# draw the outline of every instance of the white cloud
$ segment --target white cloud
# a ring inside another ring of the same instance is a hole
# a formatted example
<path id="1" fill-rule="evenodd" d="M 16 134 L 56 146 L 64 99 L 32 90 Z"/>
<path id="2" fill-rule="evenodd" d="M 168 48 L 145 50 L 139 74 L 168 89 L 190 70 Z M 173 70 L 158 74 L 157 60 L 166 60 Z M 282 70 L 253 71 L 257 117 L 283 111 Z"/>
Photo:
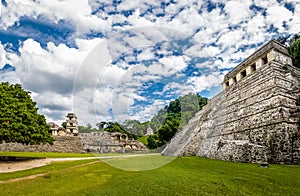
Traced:
<path id="1" fill-rule="evenodd" d="M 196 45 L 193 46 L 186 51 L 185 53 L 188 54 L 193 57 L 201 57 L 205 58 L 209 57 L 213 57 L 221 53 L 220 49 L 218 47 L 212 46 L 205 47 L 205 46 L 201 48 L 200 46 Z"/>
<path id="2" fill-rule="evenodd" d="M 106 66 L 103 71 L 99 77 L 99 81 L 101 85 L 116 85 L 124 74 L 126 73 L 126 70 L 123 69 L 115 65 L 108 65 L 110 66 Z"/>
<path id="3" fill-rule="evenodd" d="M 119 3 L 117 7 L 119 11 L 120 10 L 127 10 L 134 9 L 138 7 L 139 7 L 139 1 L 125 0 L 123 0 L 120 4 Z"/>
<path id="4" fill-rule="evenodd" d="M 169 67 L 168 72 L 169 74 L 173 74 L 175 72 L 180 71 L 186 68 L 187 66 L 187 62 L 185 61 L 189 60 L 184 58 L 186 57 L 182 56 L 167 56 L 169 57 L 164 57 L 159 59 L 159 62 L 163 64 L 166 68 L 167 66 Z"/>
<path id="5" fill-rule="evenodd" d="M 291 28 L 290 29 L 290 33 L 295 34 L 295 33 L 299 33 L 300 25 L 300 3 L 299 1 L 297 5 L 295 5 L 295 10 L 293 14 L 293 18 L 290 23 L 289 22 Z"/>
<path id="6" fill-rule="evenodd" d="M 39 43 L 31 39 L 27 39 L 29 40 L 24 41 L 23 46 L 19 50 L 20 54 L 19 58 L 14 61 L 13 64 L 16 68 L 17 75 L 25 86 L 27 88 L 37 92 L 49 91 L 60 92 L 71 92 L 72 84 L 76 71 L 80 64 L 87 54 L 87 51 L 81 52 L 73 48 L 70 48 L 63 44 L 56 46 L 52 43 L 48 43 L 46 50 L 41 47 Z"/>
<path id="7" fill-rule="evenodd" d="M 267 10 L 267 15 L 266 20 L 268 24 L 272 24 L 273 25 L 277 28 L 278 28 L 279 32 L 283 32 L 285 30 L 283 26 L 284 22 L 287 22 L 292 19 L 293 13 L 284 7 L 282 6 L 269 6 Z"/>
<path id="8" fill-rule="evenodd" d="M 186 82 L 194 87 L 194 92 L 201 92 L 201 91 L 209 89 L 212 86 L 218 85 L 223 81 L 224 77 L 224 76 L 217 72 L 212 72 L 212 73 L 208 75 L 204 75 L 199 77 L 193 77 L 189 78 L 188 82 Z"/>
<path id="9" fill-rule="evenodd" d="M 0 41 L 0 69 L 6 64 L 7 64 L 6 54 L 6 50 L 5 52 L 4 47 Z"/>
<path id="10" fill-rule="evenodd" d="M 248 19 L 250 14 L 249 5 L 250 5 L 250 1 L 227 1 L 225 5 L 224 10 L 229 14 L 228 23 L 231 24 L 235 25 Z"/>
<path id="11" fill-rule="evenodd" d="M 247 32 L 250 33 L 255 32 L 262 31 L 266 24 L 265 25 L 265 20 L 263 16 L 262 15 L 258 13 L 258 14 L 251 19 L 249 21 L 247 25 Z"/>
<path id="12" fill-rule="evenodd" d="M 238 49 L 240 45 L 241 40 L 242 42 L 242 37 L 244 33 L 242 30 L 234 30 L 236 31 L 231 31 L 223 34 L 216 43 L 221 45 L 223 49 L 229 47 L 236 47 L 234 48 Z M 234 46 L 233 44 L 234 42 Z"/>
<path id="13" fill-rule="evenodd" d="M 137 60 L 141 61 L 146 60 L 150 60 L 155 58 L 152 50 L 150 49 L 152 48 L 148 48 L 148 49 L 141 50 L 143 51 L 137 56 Z"/>
<path id="14" fill-rule="evenodd" d="M 138 112 L 129 115 L 130 111 L 137 110 L 139 106 L 134 106 L 134 101 L 147 99 L 140 94 L 146 88 L 142 84 L 150 81 L 159 82 L 164 77 L 175 75 L 183 77 L 182 71 L 186 68 L 192 57 L 203 57 L 211 60 L 194 65 L 198 68 L 207 68 L 211 70 L 232 68 L 258 48 L 242 50 L 243 46 L 254 45 L 258 46 L 277 36 L 274 32 L 267 32 L 272 24 L 284 35 L 288 33 L 298 33 L 300 28 L 300 1 L 280 1 L 274 0 L 266 1 L 254 0 L 238 1 L 213 0 L 217 7 L 209 12 L 206 8 L 208 3 L 196 0 L 190 1 L 180 0 L 161 8 L 161 2 L 153 0 L 149 1 L 145 0 L 135 1 L 125 0 L 117 4 L 103 0 L 88 1 L 68 0 L 39 1 L 21 0 L 9 0 L 6 8 L 3 7 L 0 27 L 4 29 L 17 23 L 22 16 L 27 16 L 31 18 L 42 16 L 52 22 L 56 23 L 60 20 L 64 20 L 75 26 L 76 32 L 68 38 L 76 44 L 77 48 L 73 48 L 65 44 L 58 44 L 54 41 L 49 43 L 43 48 L 38 41 L 29 38 L 21 44 L 18 55 L 8 50 L 5 45 L 0 44 L 0 68 L 8 63 L 16 67 L 17 71 L 0 75 L 2 81 L 10 81 L 21 82 L 27 90 L 33 91 L 42 111 L 50 119 L 54 120 L 64 116 L 73 92 L 74 110 L 80 117 L 82 123 L 93 122 L 112 119 L 108 111 L 114 107 L 120 118 L 131 117 L 148 119 L 159 109 L 168 103 L 164 100 L 156 100 L 152 106 L 140 108 Z M 187 84 L 183 86 L 175 81 L 169 81 L 163 91 L 174 88 L 174 93 L 191 91 L 198 92 L 209 88 L 222 82 L 224 73 L 216 72 L 197 77 L 190 77 Z M 88 40 L 84 38 L 87 32 L 103 34 L 109 40 L 97 39 Z M 179 46 L 177 40 L 186 39 L 192 42 L 188 49 Z M 294 14 L 283 6 L 285 2 L 291 3 L 295 9 Z M 154 46 L 160 42 L 160 49 L 155 52 L 165 57 L 158 57 L 154 55 Z M 146 66 L 140 61 L 153 59 L 158 61 Z M 124 16 L 121 11 L 134 9 L 129 17 Z M 251 4 L 264 8 L 259 11 L 250 10 Z M 137 55 L 130 53 L 136 49 L 142 49 L 142 53 Z M 111 61 L 118 60 L 123 54 L 125 59 L 119 60 L 116 64 L 110 65 Z M 177 55 L 171 54 L 181 48 L 181 54 Z M 136 65 L 130 65 L 128 61 L 136 61 Z M 18 32 L 17 36 L 24 36 L 24 32 Z M 224 9 L 218 7 L 221 3 L 225 5 Z M 95 15 L 91 13 L 101 7 Z M 117 12 L 109 16 L 108 12 Z M 54 100 L 47 100 L 48 96 Z M 155 16 L 160 13 L 160 17 Z"/>
<path id="15" fill-rule="evenodd" d="M 50 1 L 46 0 L 33 1 L 29 0 L 16 0 L 12 1 L 7 1 L 7 7 L 2 10 L 1 22 L 2 20 L 1 26 L 5 28 L 13 25 L 14 23 L 19 21 L 20 17 L 25 16 L 29 16 L 35 18 L 40 15 L 46 16 L 57 23 L 60 20 L 68 20 L 73 22 L 76 26 L 77 32 L 85 33 L 91 31 L 105 31 L 109 27 L 107 22 L 101 19 L 94 15 L 90 15 L 92 11 L 88 3 L 88 1 L 68 0 L 63 1 L 55 0 Z"/>
<path id="16" fill-rule="evenodd" d="M 78 69 L 82 66 L 82 62 L 90 52 L 94 45 L 100 41 L 99 39 L 89 40 L 77 40 L 78 45 L 78 49 L 71 48 L 63 44 L 56 46 L 52 43 L 50 41 L 45 49 L 41 47 L 39 43 L 31 39 L 27 39 L 23 44 L 19 50 L 19 56 L 15 55 L 11 55 L 10 63 L 17 68 L 15 72 L 10 72 L 2 76 L 3 80 L 21 83 L 25 89 L 31 91 L 35 94 L 34 98 L 38 103 L 41 108 L 41 111 L 49 117 L 49 119 L 54 119 L 53 113 L 61 115 L 56 117 L 60 121 L 62 117 L 62 111 L 67 112 L 67 108 L 72 111 L 72 101 L 71 97 L 73 88 L 73 83 Z M 93 75 L 90 75 L 82 81 L 78 80 L 77 82 L 88 86 L 89 82 L 88 81 L 97 81 L 97 78 L 93 78 Z M 95 74 L 95 69 L 90 71 Z M 50 111 L 53 111 L 52 115 Z"/>

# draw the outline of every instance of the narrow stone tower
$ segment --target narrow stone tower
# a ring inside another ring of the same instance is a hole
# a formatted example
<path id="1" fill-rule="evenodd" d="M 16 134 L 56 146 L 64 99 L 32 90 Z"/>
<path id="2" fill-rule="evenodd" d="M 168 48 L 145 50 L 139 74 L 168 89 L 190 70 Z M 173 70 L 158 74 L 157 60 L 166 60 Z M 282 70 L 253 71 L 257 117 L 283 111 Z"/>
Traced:
<path id="1" fill-rule="evenodd" d="M 77 115 L 76 117 L 75 113 L 68 113 L 68 115 L 66 117 L 66 132 L 68 135 L 72 135 L 77 136 L 78 134 L 78 128 Z"/>

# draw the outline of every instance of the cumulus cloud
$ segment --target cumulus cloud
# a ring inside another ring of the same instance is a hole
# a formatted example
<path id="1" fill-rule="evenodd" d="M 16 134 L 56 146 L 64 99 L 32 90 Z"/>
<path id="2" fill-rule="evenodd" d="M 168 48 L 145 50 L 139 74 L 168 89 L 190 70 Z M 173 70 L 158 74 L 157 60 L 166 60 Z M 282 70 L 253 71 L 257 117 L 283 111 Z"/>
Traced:
<path id="1" fill-rule="evenodd" d="M 67 110 L 72 110 L 72 98 L 74 79 L 81 64 L 94 45 L 101 40 L 97 39 L 87 41 L 77 40 L 78 45 L 78 49 L 71 48 L 63 44 L 56 46 L 50 42 L 48 43 L 46 49 L 42 48 L 40 44 L 32 39 L 25 40 L 19 50 L 19 55 L 5 55 L 8 56 L 12 56 L 10 63 L 16 67 L 16 72 L 5 74 L 3 80 L 10 81 L 14 83 L 21 83 L 25 89 L 33 92 L 34 98 L 37 102 L 39 107 L 42 108 L 41 112 L 45 111 L 47 115 L 54 116 L 50 115 L 51 111 L 57 114 L 62 114 L 61 111 L 68 112 Z M 94 78 L 88 78 L 81 82 L 85 83 L 87 81 Z M 56 118 L 61 118 L 61 116 Z"/>
<path id="2" fill-rule="evenodd" d="M 213 86 L 218 85 L 223 81 L 223 77 L 225 77 L 218 72 L 212 72 L 211 74 L 207 75 L 203 75 L 199 77 L 193 77 L 189 78 L 188 82 L 187 83 L 194 87 L 194 91 L 199 92 L 206 90 Z"/>
<path id="3" fill-rule="evenodd" d="M 250 13 L 249 5 L 250 7 L 251 3 L 248 1 L 240 1 L 236 0 L 234 1 L 230 1 L 226 2 L 224 9 L 225 12 L 229 15 L 228 22 L 229 23 L 235 25 L 239 23 L 243 22 L 249 19 Z"/>
<path id="4" fill-rule="evenodd" d="M 74 0 L 33 1 L 29 0 L 6 0 L 7 5 L 2 7 L 0 30 L 4 31 L 14 25 L 18 26 L 21 18 L 25 16 L 33 20 L 42 16 L 53 23 L 61 24 L 58 21 L 67 21 L 76 30 L 62 43 L 54 40 L 46 41 L 45 45 L 41 46 L 41 36 L 37 36 L 33 39 L 26 39 L 21 42 L 17 52 L 10 50 L 8 44 L 0 43 L 0 69 L 6 64 L 10 64 L 17 68 L 15 72 L 9 72 L 0 75 L 0 80 L 20 83 L 28 90 L 33 91 L 33 96 L 37 101 L 41 110 L 49 119 L 54 120 L 63 119 L 69 107 L 77 113 L 83 124 L 89 122 L 93 123 L 103 120 L 123 119 L 127 118 L 148 119 L 159 109 L 168 103 L 167 96 L 178 95 L 183 92 L 200 92 L 222 83 L 224 72 L 219 70 L 228 70 L 236 65 L 263 44 L 271 39 L 299 32 L 300 26 L 300 1 L 284 1 L 236 0 L 228 1 L 222 0 L 200 1 L 196 0 L 188 1 L 179 0 L 166 3 L 153 0 L 143 0 L 137 1 L 125 0 L 114 2 L 99 0 L 82 1 Z M 160 83 L 163 87 L 153 90 L 150 94 L 151 84 Z M 192 63 L 196 66 L 191 74 L 187 70 Z M 23 37 L 24 32 L 19 31 L 13 35 Z M 136 105 L 136 103 L 145 101 L 152 104 Z M 75 44 L 65 44 L 69 41 Z M 29 38 L 32 33 L 28 32 Z"/>
<path id="5" fill-rule="evenodd" d="M 165 67 L 169 67 L 168 71 L 165 73 L 169 74 L 173 74 L 175 72 L 185 69 L 187 66 L 186 60 L 185 60 L 184 56 L 169 56 L 171 57 L 166 57 L 159 59 L 159 62 L 163 64 Z M 174 71 L 172 71 L 173 69 Z"/>
<path id="6" fill-rule="evenodd" d="M 43 15 L 56 22 L 60 20 L 69 20 L 76 24 L 77 31 L 84 33 L 91 31 L 105 31 L 108 26 L 107 22 L 96 16 L 91 14 L 92 10 L 87 1 L 68 0 L 64 1 L 54 0 L 50 1 L 44 0 L 37 1 L 25 0 L 16 0 L 12 1 L 7 1 L 7 6 L 2 11 L 1 22 L 1 26 L 4 28 L 11 26 L 16 22 L 23 16 L 27 16 L 35 18 L 39 16 L 39 15 Z"/>
<path id="7" fill-rule="evenodd" d="M 290 23 L 289 23 L 291 28 L 290 28 L 289 32 L 294 34 L 297 33 L 299 33 L 300 25 L 300 4 L 299 2 L 296 6 L 295 4 L 295 10 L 293 14 L 293 17 Z"/>
<path id="8" fill-rule="evenodd" d="M 285 29 L 283 26 L 285 22 L 289 22 L 292 19 L 293 13 L 284 7 L 282 6 L 271 6 L 267 9 L 266 13 L 267 12 L 266 22 L 271 25 L 274 25 L 274 27 L 278 28 L 279 32 L 281 32 L 285 30 Z"/>

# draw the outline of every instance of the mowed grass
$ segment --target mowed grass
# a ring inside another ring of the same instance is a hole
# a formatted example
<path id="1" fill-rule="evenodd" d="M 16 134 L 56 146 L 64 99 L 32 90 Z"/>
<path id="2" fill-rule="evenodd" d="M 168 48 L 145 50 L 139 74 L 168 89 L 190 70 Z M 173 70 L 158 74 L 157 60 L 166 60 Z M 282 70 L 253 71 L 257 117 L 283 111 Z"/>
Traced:
<path id="1" fill-rule="evenodd" d="M 163 166 L 169 163 L 175 159 L 177 157 L 165 156 L 161 156 L 161 155 L 157 153 L 152 153 L 154 154 L 142 155 L 144 154 L 138 155 L 131 155 L 125 156 L 127 155 L 122 155 L 119 157 L 114 158 L 110 159 L 102 159 L 100 156 L 99 159 L 100 159 L 104 162 L 114 167 L 124 170 L 133 171 L 152 170 Z"/>
<path id="2" fill-rule="evenodd" d="M 120 154 L 116 153 L 107 153 L 99 154 L 85 153 L 79 154 L 81 153 L 68 153 L 50 152 L 0 152 L 0 156 L 4 156 L 21 157 L 40 158 L 67 158 L 88 157 L 92 157 L 111 156 L 120 156 Z"/>
<path id="3" fill-rule="evenodd" d="M 92 162 L 96 160 L 75 161 L 60 163 L 54 163 L 48 166 L 43 167 L 30 170 L 30 173 L 47 168 L 45 176 L 38 177 L 33 179 L 7 183 L 2 181 L 0 184 L 1 195 L 300 195 L 300 166 L 290 165 L 272 165 L 268 168 L 261 168 L 256 164 L 236 163 L 213 160 L 196 157 L 180 157 L 162 167 L 156 169 L 143 171 L 128 171 L 116 168 L 104 162 Z M 150 159 L 147 155 L 143 157 L 119 158 L 120 165 L 141 164 Z M 13 175 L 18 172 L 7 174 L 0 174 L 0 179 L 2 175 Z M 160 156 L 150 158 L 159 160 Z M 84 163 L 93 163 L 88 165 L 80 165 Z"/>
<path id="4" fill-rule="evenodd" d="M 42 167 L 38 167 L 33 169 L 25 170 L 16 172 L 8 173 L 0 173 L 0 181 L 4 181 L 12 179 L 20 178 L 24 177 L 38 174 L 42 174 L 56 172 L 71 168 L 80 165 L 88 163 L 95 161 L 96 160 L 79 160 L 77 161 L 72 161 L 58 162 L 54 162 L 48 165 Z M 0 186 L 1 188 L 1 184 L 0 182 Z M 1 196 L 1 192 L 0 190 L 0 194 Z"/>
<path id="5" fill-rule="evenodd" d="M 85 154 L 67 153 L 49 152 L 0 152 L 0 156 L 8 156 L 23 157 L 40 158 L 62 158 L 79 157 L 88 157 L 95 156 L 92 154 Z"/>

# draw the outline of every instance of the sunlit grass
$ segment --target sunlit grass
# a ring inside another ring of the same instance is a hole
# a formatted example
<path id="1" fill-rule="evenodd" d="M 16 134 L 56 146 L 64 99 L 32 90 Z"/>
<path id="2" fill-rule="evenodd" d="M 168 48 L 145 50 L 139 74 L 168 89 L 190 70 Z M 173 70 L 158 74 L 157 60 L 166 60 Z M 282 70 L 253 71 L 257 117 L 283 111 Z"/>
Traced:
<path id="1" fill-rule="evenodd" d="M 103 162 L 98 162 L 84 166 L 72 167 L 81 163 L 94 162 L 91 160 L 57 163 L 40 168 L 30 170 L 29 175 L 37 172 L 35 171 L 47 172 L 47 175 L 33 179 L 16 182 L 6 183 L 0 183 L 1 195 L 108 195 L 300 195 L 300 166 L 284 165 L 272 165 L 268 168 L 262 168 L 256 164 L 236 163 L 213 160 L 196 157 L 179 157 L 168 164 L 156 169 L 144 171 L 128 171 L 115 168 L 110 165 Z M 160 159 L 154 155 L 125 158 L 118 158 L 115 163 L 124 161 L 124 165 L 130 166 L 131 163 L 136 164 L 148 164 L 147 161 L 156 160 Z M 4 175 L 16 175 L 13 173 L 7 174 L 0 174 L 0 179 Z"/>
<path id="2" fill-rule="evenodd" d="M 68 153 L 50 152 L 0 152 L 0 156 L 10 156 L 21 157 L 40 158 L 65 158 L 84 157 L 94 157 L 113 156 L 118 156 L 123 155 L 125 154 L 113 153 L 107 153 L 99 154 L 85 153 L 79 154 L 81 153 Z"/>
<path id="3" fill-rule="evenodd" d="M 27 170 L 14 172 L 10 173 L 0 173 L 0 180 L 7 180 L 17 178 L 44 173 L 60 171 L 64 169 L 78 165 L 87 163 L 95 161 L 96 160 L 77 160 L 79 161 L 74 161 L 58 162 L 54 162 L 50 164 L 45 166 Z"/>
<path id="4" fill-rule="evenodd" d="M 163 166 L 169 163 L 175 159 L 177 157 L 170 157 L 162 156 L 159 154 L 152 154 L 150 155 L 140 155 L 142 156 L 136 155 L 132 155 L 129 157 L 124 157 L 108 159 L 102 159 L 105 163 L 109 164 L 114 167 L 125 170 L 134 171 L 149 170 L 158 168 Z"/>
<path id="5" fill-rule="evenodd" d="M 0 156 L 7 156 L 24 157 L 41 158 L 59 158 L 76 157 L 88 157 L 95 156 L 92 154 L 84 154 L 68 153 L 44 152 L 0 152 Z"/>

